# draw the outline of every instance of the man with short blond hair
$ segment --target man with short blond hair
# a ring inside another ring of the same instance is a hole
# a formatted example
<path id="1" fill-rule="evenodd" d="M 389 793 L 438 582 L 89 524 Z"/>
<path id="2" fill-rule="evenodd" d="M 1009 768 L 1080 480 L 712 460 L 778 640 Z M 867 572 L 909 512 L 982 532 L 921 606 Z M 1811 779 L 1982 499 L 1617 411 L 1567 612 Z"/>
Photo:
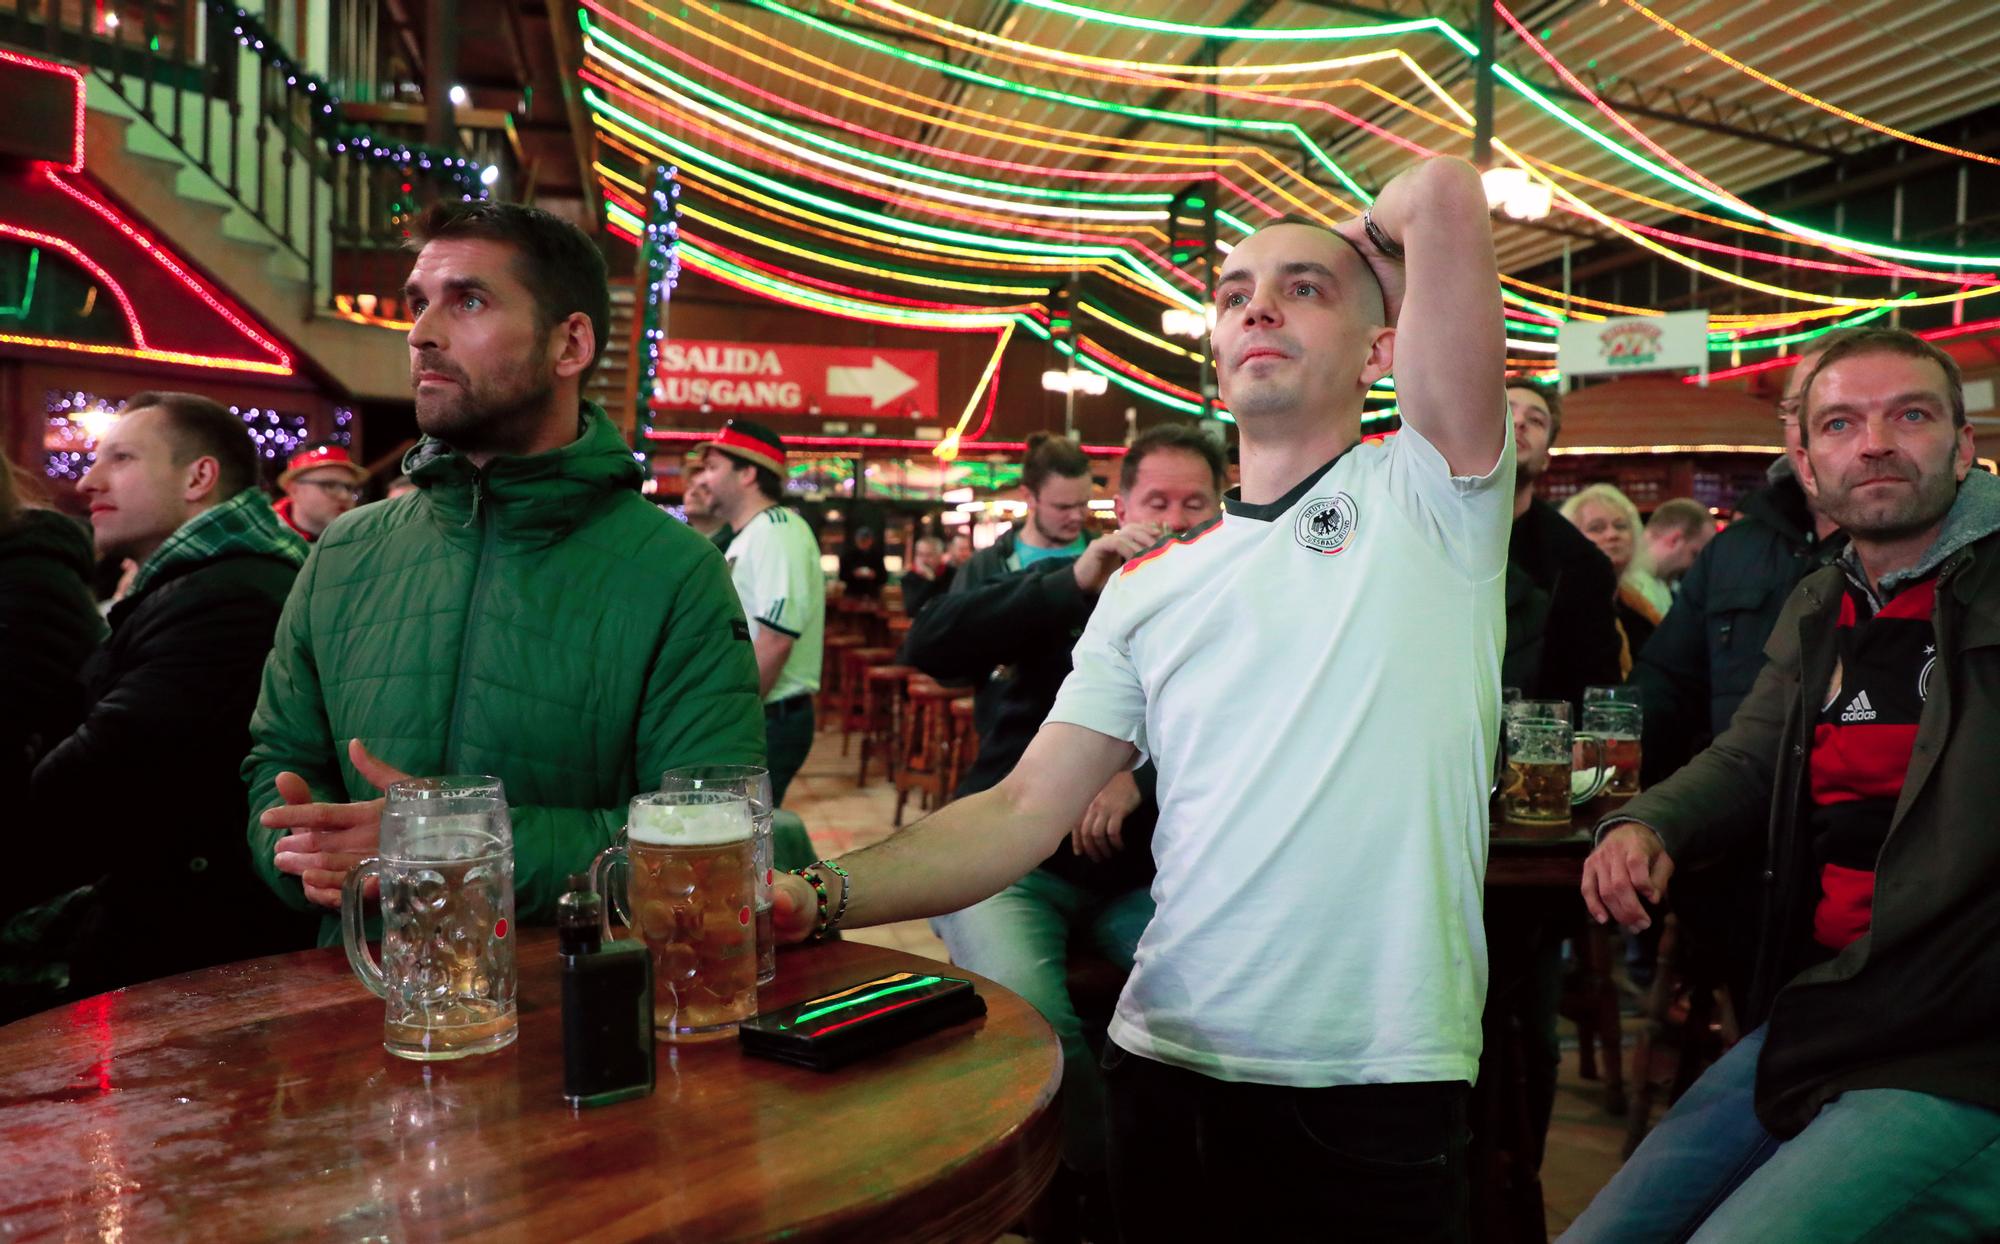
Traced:
<path id="1" fill-rule="evenodd" d="M 1663 584 L 1676 585 L 1716 533 L 1715 520 L 1708 508 L 1692 498 L 1676 497 L 1661 503 L 1648 518 L 1644 530 L 1651 557 L 1653 576 Z M 1663 614 L 1667 607 L 1656 601 Z"/>

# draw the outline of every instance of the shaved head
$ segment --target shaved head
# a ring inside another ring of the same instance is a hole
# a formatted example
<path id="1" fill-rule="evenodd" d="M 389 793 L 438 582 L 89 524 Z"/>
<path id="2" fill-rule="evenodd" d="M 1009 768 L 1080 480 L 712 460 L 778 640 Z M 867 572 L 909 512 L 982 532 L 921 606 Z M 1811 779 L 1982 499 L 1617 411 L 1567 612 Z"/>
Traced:
<path id="1" fill-rule="evenodd" d="M 1357 423 L 1368 384 L 1389 370 L 1393 328 L 1386 324 L 1384 292 L 1365 259 L 1343 235 L 1313 222 L 1277 221 L 1238 242 L 1217 282 L 1213 346 L 1220 394 L 1239 421 L 1323 411 Z"/>
<path id="2" fill-rule="evenodd" d="M 1315 231 L 1333 240 L 1346 262 L 1335 264 L 1333 273 L 1341 295 L 1368 326 L 1378 327 L 1387 325 L 1386 307 L 1382 289 L 1371 268 L 1348 239 L 1323 223 L 1305 216 L 1287 214 L 1263 225 L 1246 237 L 1245 242 L 1269 230 L 1293 227 Z M 1218 286 L 1231 276 L 1231 268 L 1226 264 Z"/>

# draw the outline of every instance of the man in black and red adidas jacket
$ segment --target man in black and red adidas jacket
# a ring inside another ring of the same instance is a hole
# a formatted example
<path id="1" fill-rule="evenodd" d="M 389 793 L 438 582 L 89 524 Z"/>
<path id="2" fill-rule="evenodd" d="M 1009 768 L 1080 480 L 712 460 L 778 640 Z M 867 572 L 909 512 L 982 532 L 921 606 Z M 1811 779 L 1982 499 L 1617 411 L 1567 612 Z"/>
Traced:
<path id="1" fill-rule="evenodd" d="M 1737 1240 L 1824 1242 L 1842 1240 L 1990 1241 L 2000 1237 L 2000 481 L 1976 469 L 1957 366 L 1940 349 L 1904 332 L 1874 330 L 1829 348 L 1805 383 L 1803 486 L 1852 541 L 1841 561 L 1806 578 L 1791 597 L 1766 649 L 1768 662 L 1725 733 L 1685 768 L 1611 817 L 1585 870 L 1583 898 L 1595 918 L 1643 928 L 1675 868 L 1711 863 L 1748 835 L 1767 834 L 1765 915 L 1744 1038 L 1693 1086 L 1563 1238 L 1567 1241 Z"/>

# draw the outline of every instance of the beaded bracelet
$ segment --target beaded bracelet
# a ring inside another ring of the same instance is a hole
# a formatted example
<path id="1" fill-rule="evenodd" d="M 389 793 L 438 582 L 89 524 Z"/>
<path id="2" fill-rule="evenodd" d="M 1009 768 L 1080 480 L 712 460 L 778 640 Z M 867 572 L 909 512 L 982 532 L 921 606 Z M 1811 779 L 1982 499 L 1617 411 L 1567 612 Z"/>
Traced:
<path id="1" fill-rule="evenodd" d="M 822 866 L 830 870 L 841 878 L 841 893 L 835 913 L 827 926 L 829 931 L 840 928 L 847 912 L 852 889 L 850 874 L 834 860 L 819 860 L 816 866 Z"/>
<path id="2" fill-rule="evenodd" d="M 828 915 L 829 897 L 824 879 L 812 871 L 812 865 L 807 867 L 790 870 L 792 874 L 807 882 L 815 893 L 817 904 L 817 914 L 814 928 L 808 935 L 808 940 L 817 942 L 825 939 L 831 927 Z"/>
<path id="3" fill-rule="evenodd" d="M 1405 257 L 1405 248 L 1393 239 L 1372 219 L 1372 208 L 1363 212 L 1363 222 L 1364 232 L 1373 246 L 1383 255 L 1393 261 L 1402 261 Z"/>

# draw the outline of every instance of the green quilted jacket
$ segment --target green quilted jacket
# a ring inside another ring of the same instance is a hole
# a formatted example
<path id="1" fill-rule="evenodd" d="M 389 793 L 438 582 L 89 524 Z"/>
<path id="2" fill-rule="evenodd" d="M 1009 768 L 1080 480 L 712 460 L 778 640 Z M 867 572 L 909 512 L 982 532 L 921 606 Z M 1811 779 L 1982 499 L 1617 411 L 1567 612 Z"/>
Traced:
<path id="1" fill-rule="evenodd" d="M 243 766 L 250 802 L 249 845 L 255 868 L 288 904 L 306 907 L 299 880 L 273 868 L 274 832 L 258 824 L 259 814 L 278 803 L 273 780 L 282 770 L 298 771 L 321 800 L 366 800 L 380 795 L 348 763 L 347 741 L 357 736 L 383 761 L 412 774 L 490 773 L 503 778 L 512 807 L 517 912 L 522 920 L 548 922 L 569 874 L 582 871 L 622 826 L 629 797 L 657 785 L 663 769 L 694 763 L 763 763 L 764 734 L 754 655 L 724 561 L 710 542 L 643 499 L 635 457 L 602 411 L 586 402 L 584 433 L 568 447 L 529 457 L 496 459 L 481 470 L 440 442 L 423 440 L 404 461 L 417 492 L 359 508 L 334 523 L 316 544 L 286 603 L 251 726 L 252 749 Z M 322 942 L 338 928 L 329 917 Z"/>

